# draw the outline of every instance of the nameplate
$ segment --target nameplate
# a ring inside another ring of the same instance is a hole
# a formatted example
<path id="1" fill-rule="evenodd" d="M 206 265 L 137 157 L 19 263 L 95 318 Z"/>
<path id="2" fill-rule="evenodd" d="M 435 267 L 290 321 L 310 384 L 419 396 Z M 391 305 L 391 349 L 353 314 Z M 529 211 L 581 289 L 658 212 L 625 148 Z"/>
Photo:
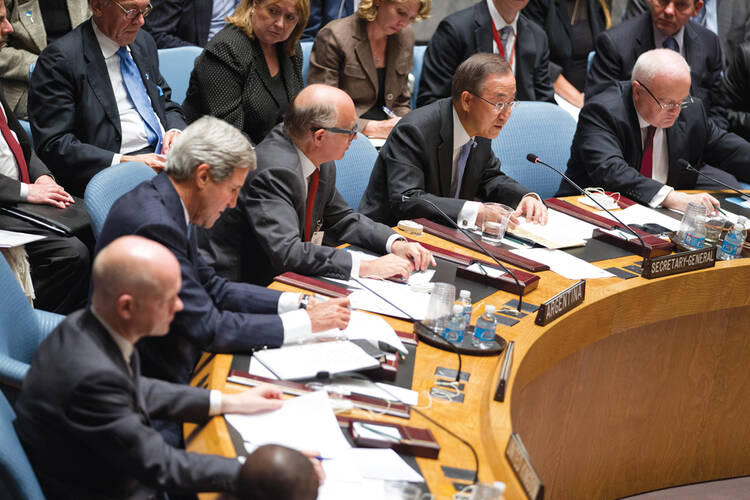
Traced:
<path id="1" fill-rule="evenodd" d="M 544 486 L 539 476 L 533 467 L 527 452 L 518 434 L 512 432 L 505 451 L 505 456 L 523 488 L 528 498 L 532 500 L 542 500 L 544 495 Z"/>
<path id="2" fill-rule="evenodd" d="M 535 321 L 537 325 L 543 326 L 556 319 L 582 303 L 585 297 L 585 279 L 580 281 L 551 298 L 540 306 Z"/>
<path id="3" fill-rule="evenodd" d="M 716 247 L 709 248 L 677 253 L 661 257 L 649 258 L 643 260 L 641 277 L 650 279 L 672 275 L 715 266 Z"/>

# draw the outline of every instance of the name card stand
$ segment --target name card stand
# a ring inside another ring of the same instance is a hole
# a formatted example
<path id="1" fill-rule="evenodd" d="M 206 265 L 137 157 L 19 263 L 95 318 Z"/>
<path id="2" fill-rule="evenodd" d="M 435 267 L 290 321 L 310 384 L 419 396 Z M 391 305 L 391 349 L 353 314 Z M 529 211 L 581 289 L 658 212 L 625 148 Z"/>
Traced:
<path id="1" fill-rule="evenodd" d="M 716 262 L 716 247 L 710 247 L 708 248 L 680 252 L 664 256 L 652 258 L 645 258 L 642 264 L 642 270 L 641 275 L 643 278 L 650 279 L 688 272 L 695 270 L 714 267 Z"/>
<path id="2" fill-rule="evenodd" d="M 643 240 L 645 246 L 640 244 L 640 240 L 634 236 L 631 238 L 622 238 L 607 232 L 596 228 L 593 232 L 593 238 L 613 245 L 643 257 L 657 257 L 670 254 L 675 246 L 670 242 L 656 236 L 636 230 Z M 619 231 L 627 231 L 624 228 Z"/>
<path id="3" fill-rule="evenodd" d="M 391 422 L 383 422 L 337 415 L 338 424 L 349 434 L 356 445 L 360 447 L 377 448 L 390 448 L 399 453 L 426 458 L 437 459 L 441 448 L 430 429 L 408 426 Z M 365 431 L 369 430 L 372 432 L 360 433 L 362 426 Z M 396 434 L 399 438 L 393 438 Z M 381 432 L 385 430 L 391 432 Z M 380 429 L 384 427 L 388 429 Z"/>
<path id="4" fill-rule="evenodd" d="M 542 500 L 544 496 L 544 484 L 531 463 L 530 458 L 518 434 L 512 432 L 505 451 L 506 458 L 522 486 L 524 491 L 529 499 L 534 500 Z"/>
<path id="5" fill-rule="evenodd" d="M 544 326 L 554 320 L 581 304 L 585 297 L 585 280 L 580 280 L 575 284 L 559 293 L 542 304 L 539 308 L 535 321 L 536 325 Z"/>

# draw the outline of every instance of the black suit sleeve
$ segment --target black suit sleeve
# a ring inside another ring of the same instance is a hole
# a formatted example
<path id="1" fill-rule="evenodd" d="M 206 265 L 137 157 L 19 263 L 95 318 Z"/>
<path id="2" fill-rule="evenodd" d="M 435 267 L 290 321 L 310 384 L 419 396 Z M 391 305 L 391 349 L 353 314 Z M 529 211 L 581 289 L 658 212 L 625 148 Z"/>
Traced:
<path id="1" fill-rule="evenodd" d="M 708 74 L 702 75 L 703 79 L 701 86 L 706 88 L 708 92 L 709 105 L 707 110 L 709 119 L 713 124 L 722 129 L 726 130 L 729 126 L 726 114 L 726 110 L 723 106 L 722 83 L 723 65 L 719 38 L 714 36 L 712 47 L 705 47 L 709 55 L 706 59 Z"/>
<path id="2" fill-rule="evenodd" d="M 590 68 L 588 72 L 585 87 L 585 97 L 589 98 L 600 92 L 620 79 L 623 63 L 619 56 L 619 51 L 614 47 L 614 43 L 606 31 L 599 34 L 596 39 L 595 46 L 595 54 Z"/>
<path id="3" fill-rule="evenodd" d="M 450 22 L 443 19 L 433 35 L 425 52 L 417 102 L 418 108 L 442 98 L 450 96 L 453 74 L 463 60 L 466 53 L 466 46 L 465 37 L 473 35 L 473 33 L 462 33 Z"/>
<path id="4" fill-rule="evenodd" d="M 140 376 L 139 380 L 140 388 L 147 413 L 152 418 L 181 422 L 204 423 L 209 419 L 209 391 L 205 389 L 172 383 L 161 380 Z"/>
<path id="5" fill-rule="evenodd" d="M 750 56 L 750 43 L 737 49 L 736 54 L 725 74 L 723 84 L 724 97 L 729 125 L 729 130 L 742 136 L 746 139 L 750 139 Z"/>
<path id="6" fill-rule="evenodd" d="M 178 35 L 178 26 L 182 15 L 186 8 L 186 0 L 153 0 L 154 8 L 150 15 L 145 20 L 145 28 L 149 31 L 160 49 L 184 46 L 191 46 L 195 44 L 185 40 Z"/>
<path id="7" fill-rule="evenodd" d="M 744 139 L 735 134 L 719 128 L 709 118 L 706 123 L 708 137 L 704 151 L 704 161 L 710 165 L 730 173 L 740 180 L 746 182 L 750 182 L 750 163 L 747 162 L 750 157 L 750 143 Z"/>

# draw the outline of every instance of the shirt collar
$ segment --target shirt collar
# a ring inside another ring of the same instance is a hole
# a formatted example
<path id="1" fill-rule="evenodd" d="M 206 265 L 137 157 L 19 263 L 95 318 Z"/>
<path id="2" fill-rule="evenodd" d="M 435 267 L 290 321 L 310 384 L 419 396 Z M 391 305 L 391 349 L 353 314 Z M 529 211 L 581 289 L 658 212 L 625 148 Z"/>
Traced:
<path id="1" fill-rule="evenodd" d="M 316 169 L 315 165 L 312 162 L 295 144 L 295 148 L 300 160 L 303 178 L 306 179 L 313 174 Z"/>
<path id="2" fill-rule="evenodd" d="M 459 118 L 454 105 L 452 105 L 453 125 L 453 150 L 459 149 L 461 147 L 470 140 L 474 139 L 469 136 Z"/>
<path id="3" fill-rule="evenodd" d="M 493 0 L 486 0 L 489 11 L 492 19 L 498 32 L 505 26 L 511 26 L 513 29 L 513 35 L 517 34 L 517 24 L 518 18 L 520 13 L 517 13 L 515 17 L 511 23 L 507 23 L 500 14 L 497 10 L 494 4 Z"/>
<path id="4" fill-rule="evenodd" d="M 664 41 L 669 37 L 660 32 L 656 27 L 656 25 L 652 22 L 653 31 L 654 37 L 654 48 L 662 48 Z M 683 44 L 685 27 L 683 26 L 673 37 L 677 43 L 678 48 L 680 54 L 684 54 L 684 48 Z"/>
<path id="5" fill-rule="evenodd" d="M 92 25 L 95 36 L 100 46 L 104 59 L 108 59 L 113 55 L 119 50 L 120 46 L 115 42 L 105 35 L 98 27 L 96 23 L 92 19 Z"/>
<path id="6" fill-rule="evenodd" d="M 95 318 L 96 318 L 110 335 L 121 352 L 126 363 L 129 366 L 134 347 L 133 344 L 119 334 L 105 321 L 100 316 L 92 305 L 90 309 Z"/>
<path id="7" fill-rule="evenodd" d="M 636 107 L 636 112 L 638 119 L 640 128 L 642 129 L 651 126 L 638 112 Z"/>
<path id="8" fill-rule="evenodd" d="M 188 211 L 181 197 L 178 196 L 179 199 L 183 210 L 186 226 L 186 227 L 190 224 L 190 220 Z"/>

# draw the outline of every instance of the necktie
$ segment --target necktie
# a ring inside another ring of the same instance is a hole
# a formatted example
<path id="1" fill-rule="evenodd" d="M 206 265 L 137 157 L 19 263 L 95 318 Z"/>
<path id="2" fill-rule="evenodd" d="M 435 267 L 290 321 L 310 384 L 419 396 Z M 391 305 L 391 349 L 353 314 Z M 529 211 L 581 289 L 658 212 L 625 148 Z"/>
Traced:
<path id="1" fill-rule="evenodd" d="M 679 52 L 679 49 L 676 40 L 672 37 L 667 37 L 669 38 L 665 39 L 662 45 L 663 47 L 664 48 L 672 50 Z"/>
<path id="2" fill-rule="evenodd" d="M 644 151 L 640 171 L 643 176 L 650 178 L 652 177 L 653 165 L 653 140 L 656 128 L 653 126 L 649 126 L 647 132 L 646 140 L 644 146 Z"/>
<path id="3" fill-rule="evenodd" d="M 709 0 L 705 0 L 703 6 L 699 12 L 696 16 L 692 18 L 692 21 L 695 22 L 700 25 L 705 26 L 706 24 L 706 16 Z"/>
<path id="4" fill-rule="evenodd" d="M 150 144 L 156 144 L 155 149 L 155 153 L 160 153 L 161 149 L 162 139 L 161 129 L 149 99 L 139 71 L 135 63 L 126 47 L 120 47 L 117 52 L 120 58 L 120 66 L 124 84 L 131 99 L 136 109 L 146 126 L 146 130 L 148 138 Z"/>
<path id="5" fill-rule="evenodd" d="M 26 161 L 20 144 L 13 135 L 8 125 L 5 115 L 0 112 L 0 132 L 11 150 L 17 162 L 19 173 L 19 180 L 24 183 L 30 183 L 30 180 Z"/>
<path id="6" fill-rule="evenodd" d="M 311 225 L 314 203 L 319 181 L 319 169 L 316 168 L 310 178 L 308 187 L 306 209 L 305 237 L 305 241 L 310 241 L 312 235 L 311 232 Z"/>
<path id="7" fill-rule="evenodd" d="M 504 26 L 500 31 L 500 38 L 502 43 L 504 55 L 506 59 L 510 60 L 510 55 L 508 49 L 508 42 L 510 35 L 514 32 L 512 26 Z"/>
<path id="8" fill-rule="evenodd" d="M 459 198 L 459 195 L 466 164 L 471 148 L 474 143 L 473 139 L 471 139 L 463 145 L 460 150 L 459 158 L 458 163 L 458 171 L 456 187 L 454 195 L 454 198 Z"/>

